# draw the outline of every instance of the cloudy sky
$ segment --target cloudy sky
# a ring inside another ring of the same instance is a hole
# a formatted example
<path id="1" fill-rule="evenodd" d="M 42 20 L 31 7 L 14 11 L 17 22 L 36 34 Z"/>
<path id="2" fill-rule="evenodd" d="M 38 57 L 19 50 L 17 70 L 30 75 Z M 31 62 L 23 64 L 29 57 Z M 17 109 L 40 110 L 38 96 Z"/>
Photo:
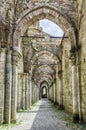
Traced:
<path id="1" fill-rule="evenodd" d="M 40 27 L 42 27 L 44 32 L 48 33 L 53 36 L 59 36 L 57 37 L 62 36 L 63 36 L 63 32 L 61 28 L 54 23 L 47 19 L 42 19 L 44 20 L 40 20 L 39 23 Z"/>

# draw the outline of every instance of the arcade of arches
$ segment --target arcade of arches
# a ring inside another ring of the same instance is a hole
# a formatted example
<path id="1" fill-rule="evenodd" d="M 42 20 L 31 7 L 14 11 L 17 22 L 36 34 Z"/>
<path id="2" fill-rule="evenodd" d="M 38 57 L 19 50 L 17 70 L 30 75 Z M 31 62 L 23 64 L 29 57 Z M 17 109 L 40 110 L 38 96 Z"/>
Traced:
<path id="1" fill-rule="evenodd" d="M 59 109 L 63 109 L 73 115 L 73 119 L 75 122 L 82 121 L 86 122 L 86 0 L 4 0 L 0 0 L 0 123 L 4 123 L 16 122 L 16 116 L 17 110 L 21 109 L 26 110 L 29 108 L 36 102 L 43 97 L 46 97 L 59 106 Z M 39 21 L 43 19 L 48 19 L 56 24 L 62 29 L 64 33 L 63 37 L 55 37 L 43 32 L 42 28 L 39 25 Z"/>

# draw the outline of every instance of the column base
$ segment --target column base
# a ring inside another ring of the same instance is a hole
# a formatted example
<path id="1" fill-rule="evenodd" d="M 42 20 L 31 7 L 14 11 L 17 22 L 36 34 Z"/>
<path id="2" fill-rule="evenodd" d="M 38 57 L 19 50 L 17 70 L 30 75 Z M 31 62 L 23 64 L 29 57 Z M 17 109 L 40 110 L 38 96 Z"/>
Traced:
<path id="1" fill-rule="evenodd" d="M 73 123 L 79 123 L 79 115 L 78 114 L 74 114 L 73 117 Z"/>
<path id="2" fill-rule="evenodd" d="M 53 103 L 55 104 L 53 105 L 58 106 L 58 103 L 56 102 Z"/>
<path id="3" fill-rule="evenodd" d="M 58 108 L 60 110 L 64 110 L 64 106 L 63 105 L 59 105 Z"/>
<path id="4" fill-rule="evenodd" d="M 14 124 L 18 121 L 15 120 L 11 120 L 11 123 Z"/>
<path id="5" fill-rule="evenodd" d="M 10 124 L 12 122 L 8 121 L 5 121 L 0 124 Z"/>
<path id="6" fill-rule="evenodd" d="M 54 102 L 54 105 L 58 106 L 59 104 L 56 102 Z"/>
<path id="7" fill-rule="evenodd" d="M 4 121 L 3 124 L 10 124 L 12 122 L 10 121 Z"/>

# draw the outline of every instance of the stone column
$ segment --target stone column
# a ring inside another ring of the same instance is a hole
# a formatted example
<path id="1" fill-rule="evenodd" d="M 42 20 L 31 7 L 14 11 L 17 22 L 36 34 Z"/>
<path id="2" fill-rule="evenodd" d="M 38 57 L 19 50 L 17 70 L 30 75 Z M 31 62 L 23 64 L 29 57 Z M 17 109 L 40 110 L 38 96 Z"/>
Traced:
<path id="1" fill-rule="evenodd" d="M 30 77 L 28 73 L 28 108 L 30 108 Z"/>
<path id="2" fill-rule="evenodd" d="M 23 78 L 22 81 L 23 79 L 22 84 L 22 109 L 25 110 L 25 77 L 26 79 L 25 74 L 23 74 Z"/>
<path id="3" fill-rule="evenodd" d="M 4 119 L 4 97 L 5 83 L 5 69 L 6 57 L 6 53 L 7 49 L 5 48 L 1 48 L 0 51 L 0 123 L 3 123 Z"/>
<path id="4" fill-rule="evenodd" d="M 50 99 L 51 101 L 51 85 L 49 88 L 49 93 Z"/>
<path id="5" fill-rule="evenodd" d="M 22 107 L 22 78 L 23 74 L 21 73 L 19 73 L 18 76 L 19 77 L 18 80 L 18 91 L 17 96 L 18 94 L 17 99 L 17 110 L 21 109 Z"/>
<path id="6" fill-rule="evenodd" d="M 4 113 L 4 117 L 5 123 L 10 123 L 11 119 L 11 87 L 12 83 L 11 85 L 12 79 L 12 71 L 11 58 L 11 51 L 9 50 L 7 50 L 6 59 L 6 70 L 5 74 L 6 72 L 5 79 L 5 104 Z"/>
<path id="7" fill-rule="evenodd" d="M 38 89 L 36 85 L 36 101 L 38 101 Z"/>
<path id="8" fill-rule="evenodd" d="M 52 86 L 50 86 L 50 99 L 52 102 L 52 95 L 53 91 L 52 90 Z"/>
<path id="9" fill-rule="evenodd" d="M 32 85 L 31 76 L 30 78 L 30 108 L 32 104 Z"/>
<path id="10" fill-rule="evenodd" d="M 52 83 L 51 90 L 51 99 L 53 103 L 54 94 L 53 93 L 53 85 Z"/>
<path id="11" fill-rule="evenodd" d="M 12 91 L 11 102 L 11 122 L 14 123 L 16 122 L 16 116 L 17 102 L 17 75 L 18 73 L 17 68 L 18 62 L 20 58 L 20 53 L 15 50 L 13 50 L 12 53 L 12 89 L 11 93 Z"/>
<path id="12" fill-rule="evenodd" d="M 54 95 L 53 100 L 55 104 L 55 96 L 56 98 L 55 91 L 55 83 L 53 83 L 53 97 Z"/>
<path id="13" fill-rule="evenodd" d="M 48 97 L 50 101 L 50 85 L 48 89 L 49 92 Z"/>
<path id="14" fill-rule="evenodd" d="M 78 90 L 77 77 L 77 70 L 76 61 L 76 57 L 73 56 L 71 59 L 72 67 L 72 85 L 73 99 L 73 120 L 74 122 L 78 122 L 79 120 L 79 115 L 78 102 Z"/>
<path id="15" fill-rule="evenodd" d="M 57 94 L 58 88 L 57 90 L 58 86 L 58 66 L 56 66 L 56 73 L 55 86 L 55 104 L 58 105 L 58 92 Z"/>
<path id="16" fill-rule="evenodd" d="M 37 102 L 39 99 L 39 88 L 37 86 Z"/>
<path id="17" fill-rule="evenodd" d="M 59 109 L 62 110 L 63 108 L 63 89 L 62 76 L 62 70 L 59 70 L 58 75 L 59 80 L 58 78 L 59 82 L 58 80 L 59 83 Z"/>
<path id="18" fill-rule="evenodd" d="M 37 97 L 37 89 L 35 83 L 34 85 L 35 88 L 34 93 L 35 97 L 34 100 L 36 104 L 37 99 L 36 101 Z"/>
<path id="19" fill-rule="evenodd" d="M 27 110 L 29 105 L 28 96 L 29 92 L 28 91 L 28 72 L 25 77 L 25 109 Z"/>

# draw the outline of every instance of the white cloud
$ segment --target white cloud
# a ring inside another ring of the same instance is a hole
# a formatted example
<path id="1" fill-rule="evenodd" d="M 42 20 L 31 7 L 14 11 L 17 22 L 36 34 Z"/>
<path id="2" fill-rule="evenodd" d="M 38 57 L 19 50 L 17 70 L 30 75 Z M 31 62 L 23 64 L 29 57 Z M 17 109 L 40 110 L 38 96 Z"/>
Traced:
<path id="1" fill-rule="evenodd" d="M 42 27 L 44 32 L 45 32 L 53 36 L 63 36 L 64 33 L 62 29 L 54 23 L 47 19 L 42 19 L 44 20 L 40 20 L 39 23 L 40 27 Z"/>

